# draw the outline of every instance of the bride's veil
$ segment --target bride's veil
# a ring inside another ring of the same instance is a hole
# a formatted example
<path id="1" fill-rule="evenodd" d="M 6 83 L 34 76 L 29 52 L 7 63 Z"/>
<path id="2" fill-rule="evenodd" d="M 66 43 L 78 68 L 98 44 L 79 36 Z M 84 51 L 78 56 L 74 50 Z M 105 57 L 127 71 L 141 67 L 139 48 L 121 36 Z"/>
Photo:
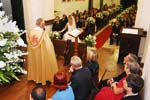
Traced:
<path id="1" fill-rule="evenodd" d="M 73 16 L 71 16 L 73 24 L 72 22 L 72 24 L 74 28 L 76 28 L 76 24 L 75 20 Z"/>

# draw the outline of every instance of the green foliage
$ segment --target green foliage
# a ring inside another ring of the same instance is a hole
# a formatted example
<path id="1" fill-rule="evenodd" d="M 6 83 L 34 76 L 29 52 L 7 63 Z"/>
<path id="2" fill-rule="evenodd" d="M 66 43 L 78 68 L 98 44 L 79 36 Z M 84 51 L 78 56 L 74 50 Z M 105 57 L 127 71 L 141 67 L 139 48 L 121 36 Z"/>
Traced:
<path id="1" fill-rule="evenodd" d="M 61 38 L 60 33 L 56 31 L 51 31 L 49 35 L 50 39 L 57 39 Z"/>
<path id="2" fill-rule="evenodd" d="M 95 46 L 96 42 L 96 37 L 91 35 L 88 35 L 83 41 L 86 45 L 91 47 Z"/>
<path id="3" fill-rule="evenodd" d="M 20 38 L 21 34 L 23 34 L 23 32 L 19 30 L 16 24 L 16 22 L 14 22 L 10 20 L 9 20 L 8 16 L 3 15 L 6 13 L 4 11 L 0 11 L 0 84 L 3 84 L 10 83 L 12 79 L 19 80 L 17 76 L 16 77 L 16 73 L 22 73 L 23 71 L 21 67 L 20 62 L 24 61 L 21 59 L 22 53 L 22 51 L 18 50 L 17 47 L 19 46 L 23 46 L 25 47 L 24 41 Z M 2 5 L 2 3 L 0 3 L 0 8 Z"/>

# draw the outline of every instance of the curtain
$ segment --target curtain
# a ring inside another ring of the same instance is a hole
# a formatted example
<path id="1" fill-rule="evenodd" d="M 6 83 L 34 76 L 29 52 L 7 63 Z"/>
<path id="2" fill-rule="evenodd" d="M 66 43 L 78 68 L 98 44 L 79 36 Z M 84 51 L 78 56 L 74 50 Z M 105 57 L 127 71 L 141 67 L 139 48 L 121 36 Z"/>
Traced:
<path id="1" fill-rule="evenodd" d="M 0 7 L 0 11 L 2 11 L 2 7 Z M 0 4 L 1 2 L 1 0 L 0 0 Z"/>
<path id="2" fill-rule="evenodd" d="M 93 0 L 89 0 L 88 8 L 89 10 L 93 8 Z"/>
<path id="3" fill-rule="evenodd" d="M 104 7 L 103 6 L 103 0 L 100 0 L 100 8 Z"/>
<path id="4" fill-rule="evenodd" d="M 24 18 L 23 5 L 23 1 L 21 0 L 11 0 L 12 11 L 12 15 L 13 21 L 16 21 L 17 26 L 18 24 L 19 29 L 23 29 L 24 31 L 25 27 L 24 22 Z M 24 41 L 26 44 L 26 37 L 24 33 L 21 37 Z"/>
<path id="5" fill-rule="evenodd" d="M 23 6 L 22 0 L 11 0 L 12 12 L 13 21 L 16 21 L 19 28 L 21 29 L 25 29 L 24 23 L 24 19 Z"/>

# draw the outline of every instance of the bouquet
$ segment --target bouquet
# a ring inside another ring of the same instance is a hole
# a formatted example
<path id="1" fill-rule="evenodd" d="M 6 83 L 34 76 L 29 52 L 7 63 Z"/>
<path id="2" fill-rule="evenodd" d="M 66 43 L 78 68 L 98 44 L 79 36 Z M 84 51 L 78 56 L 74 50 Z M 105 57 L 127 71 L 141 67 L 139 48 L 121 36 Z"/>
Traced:
<path id="1" fill-rule="evenodd" d="M 13 79 L 19 80 L 17 76 L 16 77 L 16 73 L 26 73 L 21 67 L 20 63 L 23 62 L 23 59 L 21 58 L 24 53 L 20 50 L 17 49 L 17 47 L 25 47 L 27 46 L 24 42 L 20 37 L 23 33 L 24 35 L 24 31 L 20 31 L 16 25 L 16 22 L 11 21 L 8 16 L 6 16 L 4 11 L 0 11 L 0 49 L 1 47 L 0 52 L 0 84 L 4 84 L 8 83 Z M 2 3 L 0 3 L 0 8 L 2 5 Z"/>
<path id="2" fill-rule="evenodd" d="M 86 37 L 83 41 L 86 45 L 91 47 L 95 46 L 96 42 L 96 37 L 91 35 L 90 35 L 86 36 Z"/>
<path id="3" fill-rule="evenodd" d="M 61 38 L 60 33 L 56 31 L 51 31 L 49 35 L 50 39 L 57 39 Z"/>
<path id="4" fill-rule="evenodd" d="M 103 19 L 103 14 L 100 12 L 99 11 L 96 15 L 97 18 Z"/>
<path id="5" fill-rule="evenodd" d="M 110 15 L 110 12 L 108 11 L 103 11 L 103 15 L 108 16 Z"/>
<path id="6" fill-rule="evenodd" d="M 88 17 L 86 21 L 87 21 L 87 24 L 95 24 L 95 19 L 92 17 Z"/>

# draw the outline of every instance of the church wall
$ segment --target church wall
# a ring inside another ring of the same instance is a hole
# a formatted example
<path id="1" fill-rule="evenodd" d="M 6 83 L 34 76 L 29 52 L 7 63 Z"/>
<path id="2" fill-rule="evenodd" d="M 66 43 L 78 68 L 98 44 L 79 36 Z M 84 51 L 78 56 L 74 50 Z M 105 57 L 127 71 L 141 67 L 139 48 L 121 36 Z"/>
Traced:
<path id="1" fill-rule="evenodd" d="M 11 16 L 12 15 L 12 11 L 11 8 L 12 10 L 11 5 L 11 0 L 2 0 L 0 1 L 4 4 L 3 5 L 2 9 L 4 10 L 6 15 Z"/>
<path id="2" fill-rule="evenodd" d="M 66 1 L 67 2 L 62 2 L 62 0 L 54 0 L 54 5 L 55 3 L 54 8 L 57 12 L 58 11 L 60 12 L 56 15 L 61 16 L 63 15 L 61 14 L 66 14 L 67 15 L 72 14 L 70 13 L 77 11 L 75 10 L 83 11 L 88 9 L 88 0 L 84 0 L 78 1 L 72 0 L 68 2 Z"/>
<path id="3" fill-rule="evenodd" d="M 100 0 L 93 0 L 93 6 L 94 8 L 98 8 L 99 10 L 100 6 Z"/>
<path id="4" fill-rule="evenodd" d="M 54 0 L 54 10 L 58 12 L 54 14 L 58 16 L 62 16 L 62 14 L 66 14 L 67 15 L 72 14 L 70 13 L 77 11 L 75 10 L 83 11 L 88 9 L 88 4 L 89 0 L 80 0 L 82 1 L 78 0 L 80 1 L 72 0 L 69 2 L 65 1 L 67 2 L 62 2 L 62 0 Z M 105 4 L 105 3 L 109 5 L 113 3 L 116 3 L 114 4 L 119 5 L 120 4 L 120 0 L 103 0 L 103 4 Z M 100 0 L 93 0 L 93 7 L 96 8 L 100 8 Z"/>
<path id="5" fill-rule="evenodd" d="M 150 30 L 150 17 L 149 8 L 150 0 L 138 0 L 138 7 L 136 20 L 135 25 L 136 27 L 145 28 L 143 29 L 147 31 Z M 148 35 L 150 35 L 149 33 Z"/>
<path id="6" fill-rule="evenodd" d="M 148 42 L 147 41 L 149 41 L 150 35 L 150 18 L 149 7 L 150 1 L 148 0 L 138 0 L 138 8 L 136 17 L 135 26 L 135 27 L 142 28 L 146 31 L 147 31 L 147 36 L 145 40 L 146 40 L 146 41 L 143 45 L 142 43 L 142 48 L 144 48 L 144 51 L 142 59 L 142 61 L 140 62 L 144 63 L 145 61 L 146 51 L 147 53 Z"/>
<path id="7" fill-rule="evenodd" d="M 35 22 L 37 18 L 41 17 L 45 19 L 45 20 L 49 19 L 53 19 L 54 17 L 54 0 L 38 0 L 38 3 L 37 0 L 23 0 L 24 12 L 25 26 L 27 31 L 31 30 L 34 26 L 35 28 Z"/>
<path id="8" fill-rule="evenodd" d="M 144 85 L 145 89 L 144 87 L 144 100 L 149 100 L 150 96 L 150 85 L 149 87 L 150 81 L 150 72 L 149 74 L 150 70 L 150 60 L 149 62 L 150 56 L 150 51 L 149 53 L 150 49 L 150 15 L 149 10 L 150 8 L 149 3 L 150 5 L 150 0 L 138 0 L 138 7 L 137 14 L 136 18 L 135 27 L 143 28 L 146 32 L 147 30 L 146 44 L 145 42 L 144 54 L 142 60 L 143 64 L 144 63 L 143 73 L 144 83 L 145 81 Z"/>
<path id="9" fill-rule="evenodd" d="M 103 0 L 103 4 L 112 5 L 113 4 L 120 5 L 120 0 Z"/>

